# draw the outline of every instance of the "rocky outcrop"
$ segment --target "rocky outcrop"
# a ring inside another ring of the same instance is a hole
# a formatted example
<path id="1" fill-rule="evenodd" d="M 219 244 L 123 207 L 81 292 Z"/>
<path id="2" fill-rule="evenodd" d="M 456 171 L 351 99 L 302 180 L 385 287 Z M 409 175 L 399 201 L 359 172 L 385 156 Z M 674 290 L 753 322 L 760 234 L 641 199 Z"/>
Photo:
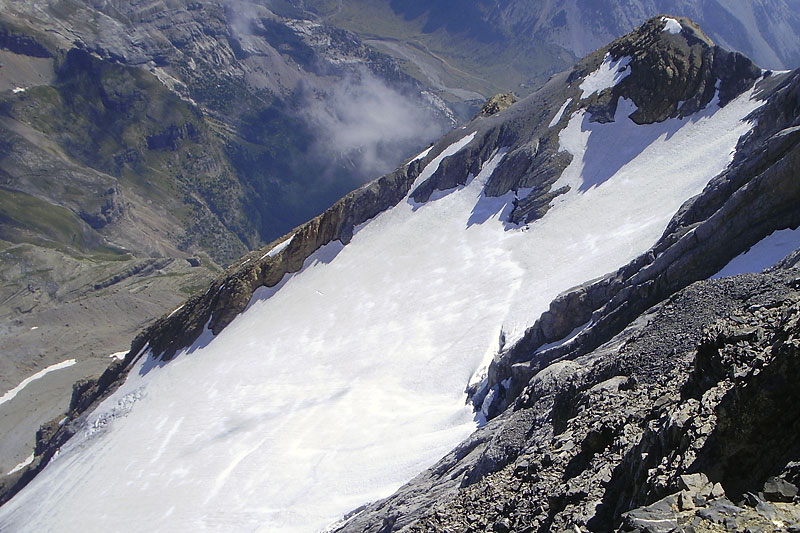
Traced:
<path id="1" fill-rule="evenodd" d="M 630 74 L 614 87 L 599 94 L 591 106 L 598 121 L 613 116 L 619 97 L 629 98 L 638 108 L 630 117 L 635 123 L 644 124 L 659 122 L 676 116 L 687 117 L 706 107 L 718 93 L 721 106 L 748 89 L 761 77 L 761 70 L 743 55 L 725 50 L 715 45 L 696 24 L 684 17 L 675 17 L 682 29 L 678 35 L 665 31 L 665 17 L 655 17 L 633 32 L 617 40 L 608 47 L 607 52 L 614 60 L 630 56 Z"/>
<path id="2" fill-rule="evenodd" d="M 480 112 L 480 116 L 491 116 L 510 107 L 519 100 L 514 93 L 502 93 L 493 96 L 485 103 Z"/>
<path id="3" fill-rule="evenodd" d="M 40 58 L 51 58 L 55 55 L 51 52 L 49 45 L 42 44 L 36 37 L 15 27 L 11 24 L 0 22 L 0 48 L 8 50 L 17 54 Z"/>

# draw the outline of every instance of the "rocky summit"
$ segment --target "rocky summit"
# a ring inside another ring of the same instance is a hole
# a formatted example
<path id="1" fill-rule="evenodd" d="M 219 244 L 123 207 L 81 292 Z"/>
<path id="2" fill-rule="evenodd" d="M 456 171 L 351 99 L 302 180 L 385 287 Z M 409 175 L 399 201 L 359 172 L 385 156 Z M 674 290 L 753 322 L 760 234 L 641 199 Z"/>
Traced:
<path id="1" fill-rule="evenodd" d="M 525 98 L 494 97 L 474 119 L 384 176 L 348 194 L 320 215 L 232 264 L 212 284 L 138 335 L 127 354 L 98 377 L 75 384 L 69 413 L 41 427 L 31 460 L 0 479 L 0 530 L 25 531 L 131 524 L 178 529 L 375 532 L 404 531 L 544 532 L 549 531 L 759 531 L 800 529 L 800 404 L 795 380 L 800 353 L 800 182 L 800 71 L 764 71 L 744 55 L 724 50 L 688 18 L 660 15 L 580 61 Z M 156 142 L 193 135 L 187 128 Z"/>

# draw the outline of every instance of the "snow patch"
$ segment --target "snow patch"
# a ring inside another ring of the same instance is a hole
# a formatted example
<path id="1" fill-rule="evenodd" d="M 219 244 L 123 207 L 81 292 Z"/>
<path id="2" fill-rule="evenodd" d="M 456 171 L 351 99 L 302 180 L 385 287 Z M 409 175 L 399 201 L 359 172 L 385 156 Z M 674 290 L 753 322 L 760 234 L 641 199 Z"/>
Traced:
<path id="1" fill-rule="evenodd" d="M 118 360 L 124 360 L 125 356 L 127 355 L 128 351 L 119 351 L 121 352 L 116 352 L 109 355 L 108 357 L 111 358 Z"/>
<path id="2" fill-rule="evenodd" d="M 582 91 L 581 99 L 585 99 L 593 94 L 615 86 L 621 81 L 630 75 L 631 71 L 628 67 L 632 59 L 630 56 L 623 56 L 616 60 L 613 59 L 610 53 L 607 53 L 603 62 L 597 70 L 587 76 L 579 87 Z"/>
<path id="3" fill-rule="evenodd" d="M 679 34 L 683 30 L 682 26 L 679 21 L 673 18 L 667 17 L 662 17 L 660 21 L 665 22 L 664 30 L 663 28 L 662 32 L 667 32 L 671 34 Z"/>
<path id="4" fill-rule="evenodd" d="M 180 311 L 184 306 L 183 304 L 182 304 L 171 312 L 167 317 L 168 318 L 170 318 Z"/>
<path id="5" fill-rule="evenodd" d="M 800 228 L 796 229 L 786 229 L 775 231 L 732 260 L 722 269 L 710 278 L 714 279 L 746 273 L 756 273 L 772 266 L 792 252 L 800 247 Z"/>
<path id="6" fill-rule="evenodd" d="M 410 190 L 409 197 L 416 188 L 436 172 L 442 160 L 457 153 L 467 145 L 475 136 L 477 132 L 473 132 L 450 145 L 437 156 L 429 162 L 420 174 L 416 179 Z"/>
<path id="7" fill-rule="evenodd" d="M 30 331 L 33 331 L 39 329 L 39 327 L 38 326 L 34 326 L 30 328 Z"/>
<path id="8" fill-rule="evenodd" d="M 72 366 L 76 363 L 76 359 L 71 359 L 50 366 L 25 379 L 18 385 L 4 394 L 0 399 L 0 405 L 1 405 L 11 400 L 28 385 L 34 381 L 42 378 L 49 373 L 55 371 Z"/>
<path id="9" fill-rule="evenodd" d="M 433 145 L 424 150 L 412 159 L 411 160 L 410 162 L 413 162 L 422 159 L 427 156 L 430 151 L 432 150 L 433 146 Z"/>
<path id="10" fill-rule="evenodd" d="M 561 120 L 566 109 L 572 101 L 572 98 L 568 98 L 560 108 L 554 117 L 550 122 L 548 127 L 551 128 L 558 124 Z"/>
<path id="11" fill-rule="evenodd" d="M 296 234 L 292 234 L 290 237 L 275 246 L 260 258 L 261 261 L 267 257 L 273 257 L 290 245 L 294 238 Z"/>
<path id="12" fill-rule="evenodd" d="M 29 465 L 33 462 L 34 458 L 34 453 L 32 452 L 26 459 L 7 472 L 7 476 L 15 473 L 21 470 Z"/>
<path id="13" fill-rule="evenodd" d="M 549 349 L 565 345 L 572 341 L 574 339 L 582 332 L 588 328 L 592 325 L 592 320 L 589 320 L 588 322 L 573 329 L 568 335 L 561 339 L 541 346 L 534 353 L 539 353 Z"/>
<path id="14" fill-rule="evenodd" d="M 19 87 L 15 87 L 12 91 L 13 94 L 17 94 L 25 92 L 27 89 L 28 88 Z"/>

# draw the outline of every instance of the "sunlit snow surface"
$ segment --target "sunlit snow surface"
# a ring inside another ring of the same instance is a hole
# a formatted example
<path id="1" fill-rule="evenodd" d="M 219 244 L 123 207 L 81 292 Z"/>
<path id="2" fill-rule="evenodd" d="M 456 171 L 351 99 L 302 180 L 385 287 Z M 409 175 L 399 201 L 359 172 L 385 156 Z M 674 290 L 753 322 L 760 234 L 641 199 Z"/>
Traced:
<path id="1" fill-rule="evenodd" d="M 32 382 L 37 380 L 52 372 L 72 366 L 76 363 L 76 359 L 70 359 L 50 366 L 25 379 L 18 385 L 5 393 L 0 398 L 0 405 L 1 405 L 11 400 L 28 385 Z"/>
<path id="2" fill-rule="evenodd" d="M 667 17 L 662 17 L 661 20 L 666 23 L 663 31 L 672 34 L 678 34 L 683 30 L 682 26 L 679 21 L 673 18 Z"/>
<path id="3" fill-rule="evenodd" d="M 572 102 L 572 98 L 568 98 L 562 105 L 557 112 L 549 124 L 550 129 L 555 126 L 560 122 L 567 107 Z"/>
<path id="4" fill-rule="evenodd" d="M 616 60 L 613 60 L 611 54 L 606 54 L 604 60 L 597 70 L 587 75 L 579 87 L 582 91 L 581 99 L 587 98 L 596 92 L 600 92 L 608 88 L 613 87 L 628 76 L 630 75 L 631 71 L 628 67 L 632 59 L 630 56 L 623 56 Z"/>
<path id="5" fill-rule="evenodd" d="M 800 248 L 800 228 L 793 230 L 789 229 L 779 230 L 774 232 L 757 243 L 748 250 L 733 259 L 719 272 L 711 278 L 718 278 L 747 273 L 761 272 L 765 269 L 774 265 L 790 253 Z"/>
<path id="6" fill-rule="evenodd" d="M 482 198 L 481 188 L 505 154 L 500 150 L 466 186 L 436 195 L 422 206 L 406 200 L 359 228 L 347 247 L 334 242 L 307 261 L 303 272 L 285 277 L 279 290 L 261 289 L 248 309 L 214 339 L 208 333 L 190 350 L 163 366 L 143 357 L 124 384 L 90 416 L 90 428 L 75 436 L 37 479 L 0 510 L 0 531 L 316 531 L 362 504 L 388 495 L 450 450 L 476 428 L 473 413 L 465 405 L 464 385 L 497 348 L 501 329 L 513 343 L 561 291 L 620 267 L 652 245 L 683 201 L 696 193 L 727 164 L 737 139 L 750 127 L 739 120 L 758 106 L 746 97 L 692 119 L 639 127 L 625 118 L 631 107 L 622 101 L 616 124 L 589 124 L 582 112 L 574 115 L 561 135 L 562 146 L 576 156 L 560 181 L 573 187 L 544 218 L 524 229 L 503 224 L 514 197 Z M 423 173 L 429 177 L 441 159 L 437 157 Z M 466 143 L 462 140 L 447 151 L 452 154 Z"/>

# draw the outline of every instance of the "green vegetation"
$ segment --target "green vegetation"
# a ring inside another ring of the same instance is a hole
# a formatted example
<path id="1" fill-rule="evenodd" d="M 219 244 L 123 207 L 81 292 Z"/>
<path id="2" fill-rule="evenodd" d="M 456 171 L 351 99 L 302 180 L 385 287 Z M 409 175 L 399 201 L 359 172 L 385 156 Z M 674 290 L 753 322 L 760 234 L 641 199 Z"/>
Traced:
<path id="1" fill-rule="evenodd" d="M 81 220 L 69 210 L 21 192 L 0 188 L 0 229 L 3 239 L 18 243 L 23 242 L 37 243 L 37 236 L 41 236 L 55 243 L 79 250 L 87 250 L 87 245 Z"/>
<path id="2" fill-rule="evenodd" d="M 81 50 L 73 49 L 60 60 L 57 69 L 58 77 L 54 86 L 33 88 L 7 104 L 2 111 L 54 139 L 70 157 L 89 167 L 118 178 L 121 183 L 145 199 L 163 207 L 176 215 L 183 226 L 194 228 L 183 242 L 184 248 L 203 247 L 219 262 L 226 263 L 235 259 L 260 242 L 256 229 L 245 217 L 242 206 L 245 194 L 227 158 L 222 140 L 210 130 L 200 112 L 173 94 L 148 72 L 100 60 Z M 73 196 L 85 204 L 90 195 L 72 185 L 58 183 L 58 187 L 65 199 Z M 104 197 L 100 193 L 93 208 L 99 209 Z M 216 218 L 215 224 L 200 223 Z"/>

